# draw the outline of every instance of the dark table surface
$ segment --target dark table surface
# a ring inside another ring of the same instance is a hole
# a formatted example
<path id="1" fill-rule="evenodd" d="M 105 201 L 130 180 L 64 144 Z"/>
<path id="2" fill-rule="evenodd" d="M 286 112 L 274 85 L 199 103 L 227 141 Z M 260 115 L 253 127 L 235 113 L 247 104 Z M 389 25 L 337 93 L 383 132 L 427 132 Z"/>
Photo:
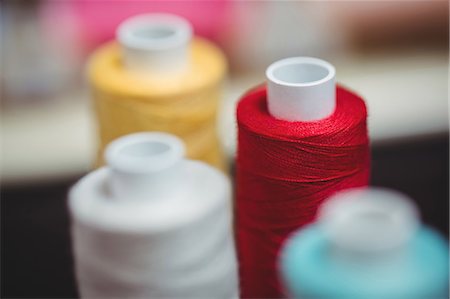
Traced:
<path id="1" fill-rule="evenodd" d="M 69 229 L 69 221 L 66 202 L 67 189 L 79 178 L 74 178 L 49 184 L 1 187 L 1 298 L 72 298 L 77 296 L 73 267 Z M 419 206 L 423 221 L 448 237 L 449 185 L 449 146 L 448 135 L 419 140 L 399 142 L 387 145 L 374 147 L 372 153 L 372 185 L 394 188 L 411 196 Z"/>

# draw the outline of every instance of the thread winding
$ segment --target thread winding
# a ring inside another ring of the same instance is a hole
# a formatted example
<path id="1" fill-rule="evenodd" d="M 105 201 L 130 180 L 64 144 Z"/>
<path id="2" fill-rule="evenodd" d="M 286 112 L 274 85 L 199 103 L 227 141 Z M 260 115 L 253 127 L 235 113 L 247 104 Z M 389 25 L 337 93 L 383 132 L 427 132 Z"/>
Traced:
<path id="1" fill-rule="evenodd" d="M 290 233 L 314 220 L 319 204 L 338 190 L 368 185 L 370 157 L 366 120 L 367 114 L 365 105 L 362 99 L 350 91 L 338 86 L 336 90 L 336 109 L 332 115 L 324 119 L 311 122 L 291 122 L 277 119 L 270 115 L 267 108 L 266 87 L 260 86 L 244 95 L 237 107 L 238 137 L 236 219 L 238 251 L 240 266 L 241 298 L 278 298 L 284 296 L 277 277 L 276 260 L 280 247 Z"/>
<path id="2" fill-rule="evenodd" d="M 72 218 L 72 228 L 73 248 L 78 288 L 82 298 L 217 298 L 229 299 L 238 297 L 238 277 L 234 241 L 232 237 L 231 189 L 227 177 L 219 171 L 201 162 L 182 159 L 179 139 L 163 133 L 142 133 L 123 137 L 107 148 L 108 165 L 92 172 L 80 180 L 69 192 L 69 208 Z"/>
<path id="3" fill-rule="evenodd" d="M 382 188 L 362 188 L 341 191 L 331 197 L 320 207 L 318 221 L 291 234 L 284 244 L 278 260 L 280 275 L 290 298 L 344 299 L 355 299 L 448 298 L 448 242 L 434 230 L 420 223 L 418 211 L 411 199 L 400 193 Z"/>
<path id="4" fill-rule="evenodd" d="M 93 95 L 99 131 L 99 141 L 97 165 L 103 165 L 103 158 L 102 154 L 107 144 L 118 137 L 135 132 L 146 131 L 162 131 L 176 135 L 184 141 L 187 147 L 187 156 L 192 159 L 204 161 L 220 169 L 226 169 L 224 156 L 216 130 L 216 117 L 219 101 L 221 97 L 221 85 L 226 69 L 226 62 L 223 54 L 215 45 L 201 38 L 194 38 L 189 47 L 189 63 L 185 72 L 168 76 L 161 76 L 156 73 L 145 74 L 127 70 L 124 65 L 120 48 L 116 42 L 112 42 L 98 49 L 91 59 L 89 66 L 89 77 L 93 90 Z"/>

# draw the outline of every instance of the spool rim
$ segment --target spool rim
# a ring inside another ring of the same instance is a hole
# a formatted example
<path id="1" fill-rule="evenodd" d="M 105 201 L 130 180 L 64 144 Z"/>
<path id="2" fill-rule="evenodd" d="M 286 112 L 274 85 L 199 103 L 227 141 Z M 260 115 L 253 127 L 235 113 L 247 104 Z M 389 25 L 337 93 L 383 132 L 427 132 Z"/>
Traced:
<path id="1" fill-rule="evenodd" d="M 185 149 L 183 142 L 179 138 L 169 134 L 160 132 L 143 132 L 128 135 L 115 140 L 108 145 L 105 151 L 105 159 L 108 165 L 114 170 L 126 173 L 148 173 L 157 172 L 168 168 L 179 162 L 184 157 Z"/>
<path id="2" fill-rule="evenodd" d="M 295 87 L 307 87 L 320 85 L 331 80 L 335 77 L 336 72 L 334 66 L 324 60 L 312 57 L 292 57 L 277 61 L 271 64 L 266 70 L 266 76 L 270 81 L 280 85 Z M 326 75 L 319 79 L 308 81 L 310 82 L 290 82 L 286 80 L 281 79 L 277 72 L 284 70 L 288 67 L 296 66 L 298 68 L 306 66 L 307 65 L 320 69 L 327 71 Z"/>
<path id="3" fill-rule="evenodd" d="M 118 41 L 125 46 L 131 48 L 146 51 L 165 50 L 182 46 L 188 43 L 192 37 L 193 31 L 191 24 L 185 19 L 175 15 L 160 13 L 156 13 L 150 14 L 139 15 L 128 19 L 121 23 L 118 28 L 116 34 Z"/>
<path id="4" fill-rule="evenodd" d="M 340 248 L 350 252 L 369 253 L 382 252 L 401 247 L 409 241 L 419 225 L 419 212 L 408 197 L 398 192 L 383 188 L 355 188 L 342 191 L 331 197 L 319 210 L 319 223 L 332 243 L 336 245 Z"/>

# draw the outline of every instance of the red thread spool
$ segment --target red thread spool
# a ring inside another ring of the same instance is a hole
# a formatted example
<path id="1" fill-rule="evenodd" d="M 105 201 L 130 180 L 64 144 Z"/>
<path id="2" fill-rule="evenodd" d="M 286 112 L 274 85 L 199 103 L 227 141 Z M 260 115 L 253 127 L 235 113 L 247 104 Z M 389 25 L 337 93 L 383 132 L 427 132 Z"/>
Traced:
<path id="1" fill-rule="evenodd" d="M 238 104 L 237 117 L 239 132 L 238 136 L 236 222 L 242 298 L 281 298 L 283 294 L 277 277 L 276 262 L 280 246 L 291 232 L 314 220 L 319 205 L 327 198 L 339 190 L 367 185 L 369 180 L 370 164 L 370 153 L 366 122 L 367 114 L 365 104 L 359 96 L 339 86 L 335 89 L 333 81 L 333 97 L 336 90 L 335 110 L 329 117 L 313 121 L 288 121 L 275 118 L 269 112 L 265 86 L 261 86 L 245 94 Z"/>

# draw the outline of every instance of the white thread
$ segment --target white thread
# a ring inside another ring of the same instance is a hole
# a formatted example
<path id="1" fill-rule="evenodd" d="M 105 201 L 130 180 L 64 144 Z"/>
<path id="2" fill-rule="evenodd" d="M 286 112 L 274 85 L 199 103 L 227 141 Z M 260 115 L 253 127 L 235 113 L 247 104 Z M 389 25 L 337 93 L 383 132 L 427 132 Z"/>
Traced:
<path id="1" fill-rule="evenodd" d="M 157 165 L 164 165 L 169 168 L 176 164 L 183 175 L 171 177 L 172 188 L 180 192 L 170 193 L 167 188 L 147 190 L 147 198 L 142 197 L 144 188 L 139 190 L 139 200 L 127 200 L 124 190 L 137 184 L 127 184 L 125 189 L 116 194 L 109 184 L 121 162 L 113 161 L 115 156 L 115 148 L 142 143 L 148 145 L 157 141 L 165 144 L 176 153 L 179 153 L 174 137 L 163 133 L 140 133 L 121 138 L 109 148 L 108 162 L 114 167 L 107 166 L 88 174 L 73 187 L 69 195 L 69 206 L 73 220 L 72 231 L 78 284 L 81 297 L 86 298 L 238 298 L 237 268 L 231 222 L 230 185 L 226 177 L 218 171 L 201 162 L 181 160 L 177 163 L 164 163 L 158 160 Z M 140 151 L 137 158 L 150 159 L 155 155 L 176 160 L 178 156 L 151 150 Z M 159 173 L 160 169 L 145 179 L 150 181 Z M 169 192 L 170 196 L 164 196 L 164 192 Z M 112 195 L 120 194 L 120 199 Z"/>

